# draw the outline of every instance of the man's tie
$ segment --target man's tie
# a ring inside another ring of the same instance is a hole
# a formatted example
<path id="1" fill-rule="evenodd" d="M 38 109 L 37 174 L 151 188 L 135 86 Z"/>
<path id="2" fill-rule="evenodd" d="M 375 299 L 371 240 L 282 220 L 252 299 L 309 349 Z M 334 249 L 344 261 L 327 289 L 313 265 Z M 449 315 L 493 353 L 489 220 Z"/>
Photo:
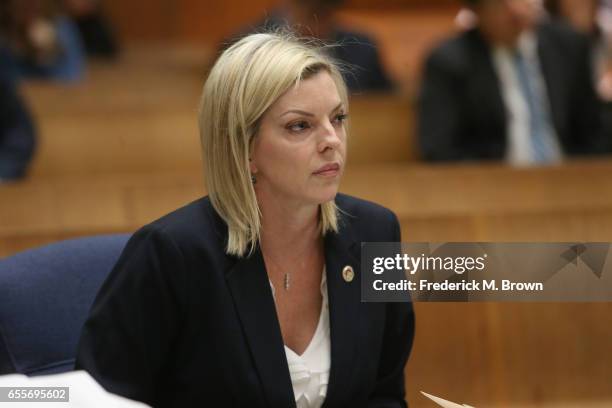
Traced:
<path id="1" fill-rule="evenodd" d="M 543 99 L 544 95 L 538 90 L 534 69 L 521 53 L 518 51 L 513 54 L 521 92 L 523 95 L 529 110 L 529 125 L 532 153 L 531 157 L 535 163 L 545 164 L 560 160 L 560 154 L 555 136 L 552 130 L 552 125 L 546 109 L 547 101 Z"/>

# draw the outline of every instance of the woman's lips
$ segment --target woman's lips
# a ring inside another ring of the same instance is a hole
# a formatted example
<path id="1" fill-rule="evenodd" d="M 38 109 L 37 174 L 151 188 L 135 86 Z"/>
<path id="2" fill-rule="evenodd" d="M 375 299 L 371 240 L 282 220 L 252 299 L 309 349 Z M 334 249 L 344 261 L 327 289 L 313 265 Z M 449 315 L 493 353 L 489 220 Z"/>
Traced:
<path id="1" fill-rule="evenodd" d="M 338 163 L 334 163 L 323 166 L 319 169 L 313 173 L 314 175 L 328 177 L 333 177 L 339 174 L 340 172 L 340 167 Z"/>

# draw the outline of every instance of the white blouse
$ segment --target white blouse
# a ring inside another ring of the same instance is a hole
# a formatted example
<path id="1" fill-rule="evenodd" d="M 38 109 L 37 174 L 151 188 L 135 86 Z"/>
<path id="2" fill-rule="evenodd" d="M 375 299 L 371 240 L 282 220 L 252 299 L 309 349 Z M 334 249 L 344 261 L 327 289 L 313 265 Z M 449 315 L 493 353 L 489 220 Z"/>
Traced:
<path id="1" fill-rule="evenodd" d="M 325 267 L 324 267 L 320 286 L 322 298 L 322 306 L 318 324 L 312 339 L 301 356 L 296 353 L 288 347 L 284 347 L 290 373 L 297 408 L 320 408 L 325 400 L 331 363 L 331 351 L 328 298 Z M 275 288 L 270 281 L 273 297 L 275 294 Z"/>

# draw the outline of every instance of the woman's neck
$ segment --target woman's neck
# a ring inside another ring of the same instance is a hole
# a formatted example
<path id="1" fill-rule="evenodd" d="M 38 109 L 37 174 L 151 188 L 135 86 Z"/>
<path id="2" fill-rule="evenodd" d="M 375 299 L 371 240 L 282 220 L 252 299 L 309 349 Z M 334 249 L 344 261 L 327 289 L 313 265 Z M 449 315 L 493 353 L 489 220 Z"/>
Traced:
<path id="1" fill-rule="evenodd" d="M 318 247 L 321 237 L 319 222 L 319 205 L 301 205 L 280 200 L 264 200 L 259 200 L 260 210 L 262 214 L 261 229 L 261 241 L 262 249 L 267 253 L 280 255 L 284 253 L 305 253 Z"/>

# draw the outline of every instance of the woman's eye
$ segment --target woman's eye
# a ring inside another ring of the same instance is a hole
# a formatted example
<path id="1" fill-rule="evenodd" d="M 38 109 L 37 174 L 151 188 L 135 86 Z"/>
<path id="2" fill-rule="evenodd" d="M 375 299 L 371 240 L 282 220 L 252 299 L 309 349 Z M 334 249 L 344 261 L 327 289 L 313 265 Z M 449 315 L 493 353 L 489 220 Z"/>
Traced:
<path id="1" fill-rule="evenodd" d="M 334 123 L 340 125 L 344 123 L 342 122 L 345 122 L 348 116 L 347 114 L 343 113 L 342 113 L 335 116 L 333 121 Z"/>
<path id="2" fill-rule="evenodd" d="M 310 127 L 308 123 L 304 121 L 299 121 L 301 122 L 296 122 L 289 125 L 286 127 L 291 131 L 296 132 L 300 132 Z"/>

